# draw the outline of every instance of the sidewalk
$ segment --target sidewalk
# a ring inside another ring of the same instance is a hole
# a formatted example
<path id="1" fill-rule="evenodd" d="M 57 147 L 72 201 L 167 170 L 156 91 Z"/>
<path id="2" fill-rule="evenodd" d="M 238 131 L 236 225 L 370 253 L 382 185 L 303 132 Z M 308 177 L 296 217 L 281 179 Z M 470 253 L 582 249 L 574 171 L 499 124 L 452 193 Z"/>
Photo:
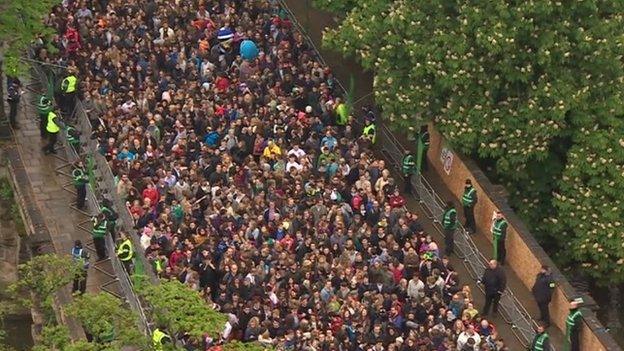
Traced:
<path id="1" fill-rule="evenodd" d="M 80 212 L 71 205 L 75 200 L 75 192 L 70 174 L 72 169 L 65 159 L 66 155 L 59 140 L 57 144 L 57 155 L 45 155 L 41 150 L 45 143 L 40 136 L 36 112 L 32 103 L 35 99 L 27 89 L 21 100 L 18 118 L 19 129 L 13 130 L 17 152 L 23 161 L 26 176 L 32 189 L 33 201 L 39 210 L 42 224 L 46 226 L 49 231 L 55 253 L 62 255 L 69 254 L 76 240 L 81 240 L 83 244 L 91 253 L 91 260 L 87 281 L 87 292 L 95 293 L 103 290 L 119 296 L 120 290 L 111 263 L 107 260 L 97 262 L 90 233 L 91 225 L 91 216 L 97 214 Z M 66 292 L 71 292 L 69 287 Z M 70 301 L 60 301 L 66 303 Z"/>

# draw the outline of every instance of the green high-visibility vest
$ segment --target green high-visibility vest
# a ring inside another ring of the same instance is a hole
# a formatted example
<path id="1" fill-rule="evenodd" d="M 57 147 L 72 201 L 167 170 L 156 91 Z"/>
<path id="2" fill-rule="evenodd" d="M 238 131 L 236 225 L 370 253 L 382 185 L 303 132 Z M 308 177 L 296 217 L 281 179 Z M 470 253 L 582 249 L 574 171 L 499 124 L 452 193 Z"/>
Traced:
<path id="1" fill-rule="evenodd" d="M 92 232 L 92 236 L 95 238 L 103 238 L 105 235 L 107 231 L 107 222 L 108 221 L 104 220 L 100 222 L 95 221 L 94 223 L 94 227 Z"/>
<path id="2" fill-rule="evenodd" d="M 499 219 L 496 219 L 494 223 L 493 230 L 493 236 L 495 240 L 500 240 L 505 238 L 506 231 L 507 227 L 507 221 L 503 218 Z"/>
<path id="3" fill-rule="evenodd" d="M 404 157 L 402 161 L 402 173 L 405 175 L 409 175 L 413 173 L 416 163 L 413 155 L 409 154 L 405 156 Z"/>
<path id="4" fill-rule="evenodd" d="M 467 207 L 471 207 L 475 204 L 476 198 L 476 190 L 474 187 L 470 186 L 470 187 L 464 190 L 464 193 L 462 197 L 462 205 Z"/>
<path id="5" fill-rule="evenodd" d="M 73 179 L 73 183 L 75 186 L 79 186 L 88 183 L 88 178 L 85 174 L 83 170 L 84 169 L 79 168 L 75 168 L 72 173 Z"/>
<path id="6" fill-rule="evenodd" d="M 72 93 L 76 91 L 77 79 L 74 75 L 71 75 L 62 80 L 61 90 L 65 93 Z"/>
<path id="7" fill-rule="evenodd" d="M 507 221 L 503 218 L 501 219 L 497 219 L 495 220 L 492 232 L 493 236 L 493 258 L 498 261 L 498 245 L 499 241 L 505 240 L 507 225 Z"/>
<path id="8" fill-rule="evenodd" d="M 446 210 L 443 215 L 443 220 L 442 224 L 444 229 L 456 229 L 457 227 L 457 219 L 456 212 L 455 208 L 451 208 L 447 210 Z M 453 216 L 455 216 L 454 220 Z"/>
<path id="9" fill-rule="evenodd" d="M 170 338 L 167 334 L 161 331 L 158 328 L 154 330 L 152 338 L 153 342 L 153 344 L 156 350 L 162 350 L 162 343 L 163 339 L 168 338 Z"/>
<path id="10" fill-rule="evenodd" d="M 549 339 L 548 333 L 543 333 L 537 336 L 537 337 L 535 340 L 532 351 L 545 351 L 544 349 L 544 345 L 545 341 Z M 545 350 L 548 351 L 550 350 Z"/>
<path id="11" fill-rule="evenodd" d="M 41 96 L 38 100 L 36 105 L 38 114 L 43 117 L 45 118 L 51 110 L 52 108 L 52 104 L 50 100 L 45 96 Z"/>
<path id="12" fill-rule="evenodd" d="M 575 309 L 570 311 L 566 319 L 566 334 L 564 342 L 564 351 L 569 351 L 570 349 L 571 336 L 573 331 L 578 325 L 582 316 L 581 310 Z"/>
<path id="13" fill-rule="evenodd" d="M 50 111 L 48 114 L 47 119 L 47 123 L 46 128 L 47 132 L 54 134 L 58 133 L 60 131 L 60 127 L 56 124 L 55 119 L 57 116 L 54 112 Z"/>
<path id="14" fill-rule="evenodd" d="M 66 133 L 67 140 L 70 145 L 74 145 L 78 143 L 79 143 L 79 139 L 73 136 L 72 134 L 75 130 L 76 129 L 70 126 L 67 126 Z"/>
<path id="15" fill-rule="evenodd" d="M 117 255 L 121 261 L 128 261 L 132 259 L 134 253 L 132 243 L 130 239 L 125 239 L 119 246 L 117 250 Z"/>
<path id="16" fill-rule="evenodd" d="M 374 124 L 371 124 L 363 128 L 363 135 L 371 140 L 372 143 L 375 143 L 376 139 L 376 128 Z"/>

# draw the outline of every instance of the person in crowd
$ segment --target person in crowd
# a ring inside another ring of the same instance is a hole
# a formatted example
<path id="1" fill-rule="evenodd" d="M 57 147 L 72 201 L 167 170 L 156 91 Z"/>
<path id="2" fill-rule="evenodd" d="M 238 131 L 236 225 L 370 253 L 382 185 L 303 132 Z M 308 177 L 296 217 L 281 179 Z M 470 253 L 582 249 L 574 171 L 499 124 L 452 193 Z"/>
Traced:
<path id="1" fill-rule="evenodd" d="M 387 350 L 450 349 L 458 344 L 460 333 L 446 333 L 455 322 L 473 326 L 470 336 L 462 336 L 461 347 L 478 347 L 485 340 L 474 327 L 478 323 L 469 289 L 462 289 L 461 277 L 441 255 L 439 243 L 424 229 L 416 213 L 405 208 L 406 201 L 391 173 L 392 167 L 375 155 L 376 128 L 374 112 L 350 113 L 331 69 L 323 65 L 313 49 L 275 1 L 180 0 L 173 6 L 163 1 L 109 0 L 92 8 L 89 1 L 75 0 L 55 7 L 47 23 L 60 33 L 51 44 L 60 50 L 54 56 L 43 50 L 36 54 L 53 63 L 75 68 L 85 106 L 90 106 L 90 116 L 97 151 L 107 160 L 117 181 L 117 194 L 125 203 L 135 222 L 135 231 L 126 234 L 138 238 L 142 249 L 131 247 L 137 256 L 144 253 L 161 279 L 177 280 L 202 294 L 208 305 L 229 316 L 222 335 L 194 341 L 206 350 L 226 340 L 254 341 L 294 350 Z M 112 217 L 102 213 L 94 223 L 94 240 L 103 240 Z M 70 26 L 80 31 L 80 45 L 70 44 L 61 38 Z M 244 40 L 254 41 L 258 55 L 240 51 Z M 154 345 L 161 348 L 164 330 L 154 330 Z M 98 249 L 100 259 L 107 254 Z"/>

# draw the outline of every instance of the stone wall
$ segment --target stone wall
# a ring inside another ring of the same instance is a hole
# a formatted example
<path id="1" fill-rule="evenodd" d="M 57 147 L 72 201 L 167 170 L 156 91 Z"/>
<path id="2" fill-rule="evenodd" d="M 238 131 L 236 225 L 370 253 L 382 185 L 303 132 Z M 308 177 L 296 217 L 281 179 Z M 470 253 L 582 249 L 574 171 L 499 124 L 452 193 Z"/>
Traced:
<path id="1" fill-rule="evenodd" d="M 565 334 L 565 321 L 568 311 L 569 301 L 579 296 L 537 242 L 529 231 L 507 203 L 505 198 L 491 183 L 482 171 L 470 160 L 452 151 L 440 133 L 430 126 L 431 142 L 428 154 L 429 163 L 455 197 L 459 199 L 462 195 L 466 178 L 471 180 L 478 193 L 479 199 L 475 209 L 475 219 L 479 233 L 488 233 L 487 238 L 491 243 L 490 230 L 493 212 L 498 210 L 502 211 L 509 224 L 506 243 L 507 247 L 507 259 L 508 265 L 514 272 L 525 286 L 530 290 L 541 267 L 545 264 L 552 267 L 557 284 L 550 307 L 551 317 L 555 326 Z M 581 350 L 596 351 L 620 349 L 611 336 L 607 334 L 593 312 L 583 308 L 584 322 L 582 330 L 582 341 Z M 492 248 L 483 248 L 486 258 L 491 257 Z"/>

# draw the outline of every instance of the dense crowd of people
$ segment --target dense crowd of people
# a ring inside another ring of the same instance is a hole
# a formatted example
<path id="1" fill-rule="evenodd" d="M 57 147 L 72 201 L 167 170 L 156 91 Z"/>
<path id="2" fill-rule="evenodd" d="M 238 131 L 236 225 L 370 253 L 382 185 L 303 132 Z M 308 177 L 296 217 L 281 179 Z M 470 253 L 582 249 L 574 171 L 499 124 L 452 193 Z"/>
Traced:
<path id="1" fill-rule="evenodd" d="M 349 113 L 331 69 L 322 65 L 313 51 L 276 1 L 266 0 L 123 0 L 66 1 L 54 9 L 47 22 L 59 32 L 51 44 L 61 51 L 52 57 L 43 46 L 37 53 L 40 59 L 76 69 L 80 95 L 89 111 L 101 154 L 106 157 L 117 179 L 117 195 L 124 199 L 134 219 L 141 247 L 162 279 L 176 279 L 201 293 L 207 303 L 230 316 L 226 330 L 203 340 L 185 339 L 189 350 L 206 350 L 226 340 L 256 341 L 282 349 L 311 350 L 506 350 L 493 325 L 478 313 L 469 287 L 464 285 L 430 233 L 425 233 L 417 215 L 405 208 L 406 200 L 391 175 L 389 165 L 374 156 L 374 126 L 374 113 Z M 260 52 L 255 59 L 242 59 L 239 49 L 242 40 L 253 40 Z"/>

